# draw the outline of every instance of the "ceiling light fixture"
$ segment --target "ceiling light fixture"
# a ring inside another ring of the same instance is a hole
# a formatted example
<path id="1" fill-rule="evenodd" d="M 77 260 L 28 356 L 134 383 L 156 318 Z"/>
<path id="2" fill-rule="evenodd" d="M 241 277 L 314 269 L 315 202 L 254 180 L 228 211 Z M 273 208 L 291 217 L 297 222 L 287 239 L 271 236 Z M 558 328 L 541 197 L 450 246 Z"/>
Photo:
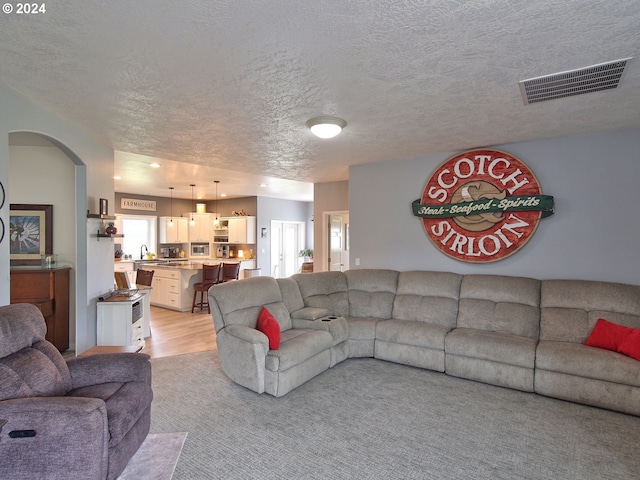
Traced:
<path id="1" fill-rule="evenodd" d="M 171 195 L 170 206 L 170 219 L 169 226 L 172 227 L 173 227 L 172 208 L 172 195 L 174 187 L 169 187 Z"/>
<path id="2" fill-rule="evenodd" d="M 194 214 L 194 190 L 195 184 L 190 184 L 192 192 L 192 196 L 191 194 L 192 200 L 191 218 L 190 223 L 191 225 L 195 225 Z"/>
<path id="3" fill-rule="evenodd" d="M 311 119 L 306 122 L 306 126 L 310 129 L 313 134 L 320 138 L 327 139 L 337 136 L 348 123 L 344 120 L 336 117 L 326 116 L 320 116 Z"/>
<path id="4" fill-rule="evenodd" d="M 152 168 L 159 168 L 160 166 L 160 164 L 156 163 L 152 163 L 148 165 Z"/>
<path id="5" fill-rule="evenodd" d="M 215 204 L 216 216 L 214 220 L 214 225 L 217 226 L 219 225 L 218 214 L 218 184 L 221 182 L 218 180 L 214 180 L 215 186 L 216 184 L 215 199 Z"/>

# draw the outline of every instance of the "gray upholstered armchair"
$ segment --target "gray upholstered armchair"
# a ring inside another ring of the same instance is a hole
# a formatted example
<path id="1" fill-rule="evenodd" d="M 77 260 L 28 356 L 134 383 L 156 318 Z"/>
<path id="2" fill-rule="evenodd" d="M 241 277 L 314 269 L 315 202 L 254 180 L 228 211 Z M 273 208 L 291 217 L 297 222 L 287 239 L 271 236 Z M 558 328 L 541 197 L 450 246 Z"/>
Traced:
<path id="1" fill-rule="evenodd" d="M 99 355 L 76 358 L 66 361 L 54 346 L 45 340 L 46 325 L 40 311 L 32 304 L 17 304 L 0 307 L 0 418 L 7 421 L 0 433 L 0 479 L 30 478 L 35 479 L 116 479 L 146 437 L 150 427 L 150 409 L 153 396 L 151 386 L 151 368 L 148 356 L 143 354 L 121 354 Z"/>

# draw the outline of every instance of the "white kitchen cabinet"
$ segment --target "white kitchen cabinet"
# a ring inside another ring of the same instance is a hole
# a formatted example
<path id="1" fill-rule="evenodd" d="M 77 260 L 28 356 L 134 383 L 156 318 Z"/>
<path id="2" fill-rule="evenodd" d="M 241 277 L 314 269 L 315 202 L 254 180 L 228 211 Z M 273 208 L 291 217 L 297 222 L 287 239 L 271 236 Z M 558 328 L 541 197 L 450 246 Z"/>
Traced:
<path id="1" fill-rule="evenodd" d="M 152 286 L 150 300 L 151 305 L 179 311 L 190 311 L 193 295 L 193 284 L 199 281 L 200 275 L 200 270 L 192 269 L 182 269 L 156 268 L 152 282 Z"/>
<path id="2" fill-rule="evenodd" d="M 187 243 L 189 240 L 189 234 L 188 219 L 184 217 L 167 217 L 163 216 L 159 218 L 159 243 L 163 244 L 180 243 Z M 173 225 L 171 225 L 170 221 L 173 221 Z"/>
<path id="3" fill-rule="evenodd" d="M 137 294 L 131 297 L 112 297 L 106 300 L 97 303 L 97 344 L 101 346 L 135 346 L 141 348 L 145 346 L 144 335 L 144 319 L 146 314 L 142 295 Z"/>
<path id="4" fill-rule="evenodd" d="M 207 243 L 211 243 L 212 229 L 212 221 L 210 213 L 185 213 L 183 216 L 187 218 L 188 222 L 188 234 L 190 243 L 198 242 Z M 193 217 L 193 223 L 190 221 Z"/>
<path id="5" fill-rule="evenodd" d="M 228 231 L 228 241 L 225 243 L 240 244 L 256 244 L 256 216 L 243 216 L 241 217 L 227 217 L 223 219 L 227 223 Z"/>

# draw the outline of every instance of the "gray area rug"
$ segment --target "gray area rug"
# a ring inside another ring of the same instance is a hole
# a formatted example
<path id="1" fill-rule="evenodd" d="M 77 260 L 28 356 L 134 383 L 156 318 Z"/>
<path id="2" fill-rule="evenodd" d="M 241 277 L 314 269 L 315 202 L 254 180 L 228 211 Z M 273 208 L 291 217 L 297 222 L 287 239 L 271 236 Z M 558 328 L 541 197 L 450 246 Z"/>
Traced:
<path id="1" fill-rule="evenodd" d="M 280 398 L 256 394 L 231 382 L 221 371 L 216 350 L 152 360 L 155 398 L 152 409 L 152 431 L 188 431 L 189 435 L 174 474 L 174 480 L 213 479 L 368 479 L 543 480 L 640 479 L 640 418 L 447 376 L 443 374 L 371 359 L 349 359 Z"/>
<path id="2" fill-rule="evenodd" d="M 149 434 L 139 449 L 129 462 L 118 480 L 171 480 L 183 446 L 187 433 L 185 432 L 169 433 Z"/>

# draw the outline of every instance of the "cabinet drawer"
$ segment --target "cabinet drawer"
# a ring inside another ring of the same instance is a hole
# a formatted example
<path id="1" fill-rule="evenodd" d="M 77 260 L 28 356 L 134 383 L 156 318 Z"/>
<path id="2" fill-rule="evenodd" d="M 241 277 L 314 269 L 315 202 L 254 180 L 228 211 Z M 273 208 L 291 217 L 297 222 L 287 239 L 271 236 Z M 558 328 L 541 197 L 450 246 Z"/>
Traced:
<path id="1" fill-rule="evenodd" d="M 179 287 L 179 281 L 177 280 L 167 280 L 166 283 L 167 292 L 170 294 L 178 294 L 180 290 Z"/>
<path id="2" fill-rule="evenodd" d="M 178 293 L 169 293 L 167 297 L 167 302 L 169 306 L 174 308 L 179 309 L 180 305 L 180 297 Z"/>
<path id="3" fill-rule="evenodd" d="M 141 326 L 134 328 L 132 331 L 132 344 L 136 344 L 143 340 L 144 336 L 143 334 L 143 330 L 142 326 Z"/>
<path id="4" fill-rule="evenodd" d="M 180 278 L 180 272 L 176 270 L 170 270 L 166 273 L 168 273 L 167 278 L 174 279 L 176 280 Z"/>

